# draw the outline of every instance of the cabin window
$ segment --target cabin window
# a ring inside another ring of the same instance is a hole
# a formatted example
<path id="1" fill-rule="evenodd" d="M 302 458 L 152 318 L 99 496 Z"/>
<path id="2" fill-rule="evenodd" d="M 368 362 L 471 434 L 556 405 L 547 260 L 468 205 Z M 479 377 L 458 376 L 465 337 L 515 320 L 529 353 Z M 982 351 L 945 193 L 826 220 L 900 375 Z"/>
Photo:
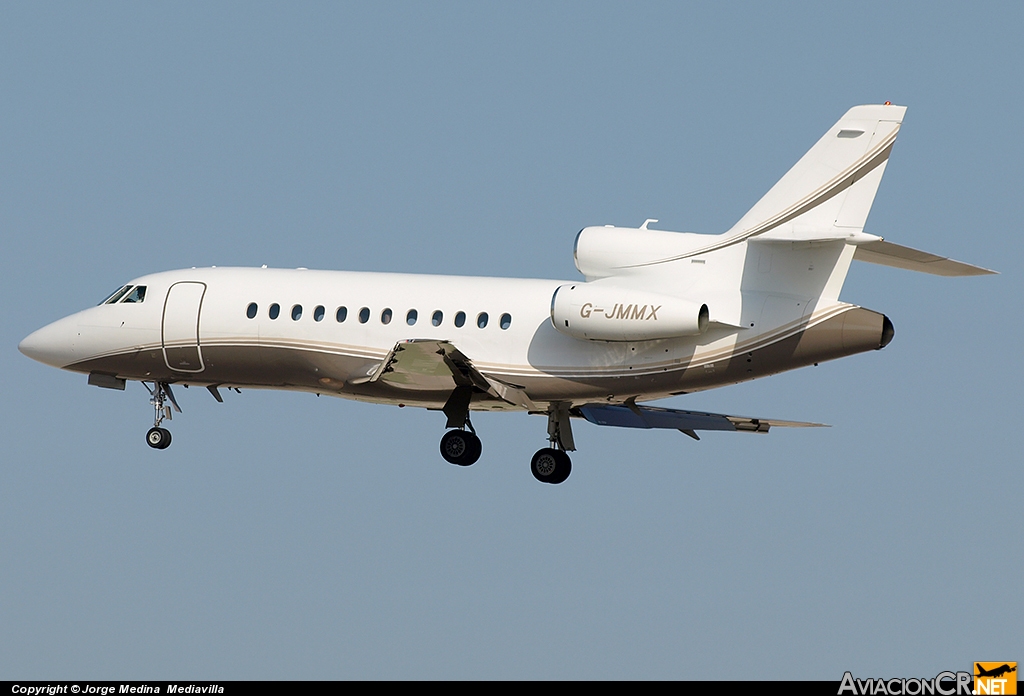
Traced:
<path id="1" fill-rule="evenodd" d="M 386 325 L 390 323 L 392 319 L 392 310 L 389 308 L 385 308 L 381 314 L 381 323 Z"/>
<path id="2" fill-rule="evenodd" d="M 431 320 L 432 325 L 436 327 L 441 325 L 443 318 L 443 312 L 440 310 L 436 310 L 433 314 Z"/>
<path id="3" fill-rule="evenodd" d="M 257 303 L 253 302 L 248 305 L 246 312 L 247 317 L 250 319 L 254 319 L 256 316 L 258 311 L 258 307 Z"/>
<path id="4" fill-rule="evenodd" d="M 293 321 L 297 321 L 301 318 L 303 309 L 301 305 L 293 305 L 291 312 L 291 317 Z"/>
<path id="5" fill-rule="evenodd" d="M 132 286 L 130 285 L 124 285 L 110 295 L 104 300 L 99 305 L 108 304 L 112 304 L 116 302 L 127 293 Z"/>
<path id="6" fill-rule="evenodd" d="M 483 312 L 478 315 L 477 320 L 477 326 L 482 329 L 486 327 L 488 323 L 488 314 L 485 312 Z"/>
<path id="7" fill-rule="evenodd" d="M 325 310 L 324 306 L 317 306 L 314 310 L 313 317 L 315 322 L 319 322 L 323 320 L 325 315 Z"/>
<path id="8" fill-rule="evenodd" d="M 459 311 L 454 318 L 454 322 L 455 326 L 460 328 L 465 325 L 466 316 L 465 312 Z"/>
<path id="9" fill-rule="evenodd" d="M 411 309 L 407 312 L 407 316 L 406 318 L 407 324 L 411 326 L 416 324 L 418 317 L 418 313 L 416 309 Z"/>
<path id="10" fill-rule="evenodd" d="M 362 307 L 359 313 L 359 322 L 365 324 L 368 320 L 370 316 L 370 310 L 366 307 Z"/>
<path id="11" fill-rule="evenodd" d="M 510 328 L 512 320 L 511 314 L 505 313 L 500 316 L 500 327 L 502 330 L 506 330 Z"/>
<path id="12" fill-rule="evenodd" d="M 342 323 L 346 320 L 347 316 L 347 307 L 343 306 L 339 306 L 336 312 L 336 320 L 338 323 Z"/>
<path id="13" fill-rule="evenodd" d="M 146 286 L 137 286 L 121 301 L 124 303 L 140 303 L 144 301 L 146 294 Z"/>
<path id="14" fill-rule="evenodd" d="M 269 308 L 269 315 L 270 319 L 275 320 L 278 318 L 280 311 L 280 305 L 274 302 Z"/>

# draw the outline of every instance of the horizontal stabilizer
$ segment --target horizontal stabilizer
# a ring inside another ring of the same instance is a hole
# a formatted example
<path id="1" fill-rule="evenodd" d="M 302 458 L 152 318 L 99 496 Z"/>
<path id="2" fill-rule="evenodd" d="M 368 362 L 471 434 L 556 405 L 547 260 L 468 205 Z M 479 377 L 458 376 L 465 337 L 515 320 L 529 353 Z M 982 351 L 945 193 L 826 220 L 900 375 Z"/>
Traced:
<path id="1" fill-rule="evenodd" d="M 885 241 L 875 241 L 856 246 L 854 259 L 877 264 L 949 277 L 956 276 L 970 276 L 994 274 L 998 272 Z"/>
<path id="2" fill-rule="evenodd" d="M 591 423 L 606 426 L 652 429 L 670 429 L 679 430 L 694 437 L 693 431 L 704 430 L 758 432 L 768 432 L 771 427 L 829 427 L 824 424 L 753 418 L 637 405 L 631 403 L 627 405 L 589 404 L 579 407 L 581 414 Z"/>

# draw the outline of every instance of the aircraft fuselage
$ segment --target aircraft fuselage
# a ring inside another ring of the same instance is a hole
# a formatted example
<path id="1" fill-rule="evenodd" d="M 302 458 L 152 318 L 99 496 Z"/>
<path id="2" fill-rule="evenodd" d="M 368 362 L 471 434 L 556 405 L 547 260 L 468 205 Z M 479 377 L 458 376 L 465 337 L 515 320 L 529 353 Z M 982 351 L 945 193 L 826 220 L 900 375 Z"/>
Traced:
<path id="1" fill-rule="evenodd" d="M 502 381 L 522 387 L 534 403 L 643 400 L 726 385 L 882 346 L 885 319 L 882 315 L 841 302 L 803 310 L 795 299 L 789 315 L 765 316 L 763 302 L 749 302 L 762 311 L 744 315 L 745 328 L 710 327 L 704 335 L 645 341 L 591 341 L 572 338 L 553 329 L 550 306 L 554 290 L 570 281 L 280 269 L 204 268 L 152 274 L 128 283 L 147 288 L 144 302 L 101 304 L 56 322 L 27 337 L 20 348 L 31 356 L 63 369 L 139 381 L 299 390 L 370 401 L 441 408 L 453 388 L 444 380 L 411 388 L 384 381 L 364 382 L 397 342 L 419 339 L 450 341 L 473 358 L 474 367 Z M 472 408 L 504 410 L 522 408 L 481 392 L 474 394 Z M 659 321 L 643 308 L 610 314 L 608 321 Z"/>

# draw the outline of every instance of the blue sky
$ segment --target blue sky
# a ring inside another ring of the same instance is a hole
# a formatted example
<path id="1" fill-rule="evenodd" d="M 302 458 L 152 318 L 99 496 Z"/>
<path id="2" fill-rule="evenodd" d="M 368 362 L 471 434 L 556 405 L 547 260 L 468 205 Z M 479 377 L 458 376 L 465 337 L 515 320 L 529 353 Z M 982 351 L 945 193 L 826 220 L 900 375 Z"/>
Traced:
<path id="1" fill-rule="evenodd" d="M 812 678 L 926 676 L 985 660 L 1024 658 L 1024 636 L 1005 608 L 1019 605 L 1024 552 L 1018 508 L 1023 489 L 1017 433 L 1024 385 L 1018 359 L 1021 244 L 1021 4 L 516 3 L 356 4 L 5 4 L 0 11 L 0 279 L 7 301 L 0 351 L 5 382 L 0 437 L 0 677 L 21 679 L 270 678 Z M 482 460 L 466 470 L 445 464 L 436 453 L 444 416 L 297 394 L 245 391 L 218 404 L 204 392 L 183 392 L 171 449 L 154 453 L 143 442 L 152 415 L 142 386 L 115 393 L 26 359 L 15 346 L 41 325 L 93 304 L 134 275 L 188 266 L 238 265 L 573 278 L 572 241 L 581 226 L 660 219 L 659 228 L 714 233 L 728 229 L 849 106 L 888 100 L 910 107 L 865 231 L 1002 272 L 993 278 L 944 279 L 857 263 L 842 298 L 890 315 L 897 335 L 885 350 L 669 402 L 676 407 L 831 423 L 832 429 L 753 436 L 709 433 L 698 443 L 678 434 L 577 426 L 573 477 L 563 486 L 542 486 L 529 475 L 529 456 L 545 442 L 543 418 L 481 414 Z"/>

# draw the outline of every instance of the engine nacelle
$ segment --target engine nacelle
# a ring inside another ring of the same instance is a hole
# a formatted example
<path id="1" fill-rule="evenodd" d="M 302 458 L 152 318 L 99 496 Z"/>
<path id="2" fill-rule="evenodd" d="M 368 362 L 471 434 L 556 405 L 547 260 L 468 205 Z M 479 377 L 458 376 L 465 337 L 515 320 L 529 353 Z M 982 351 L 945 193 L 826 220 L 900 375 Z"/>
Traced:
<path id="1" fill-rule="evenodd" d="M 608 227 L 585 227 L 577 235 L 574 246 L 574 259 L 578 270 L 591 280 L 626 274 L 635 266 L 671 258 L 707 246 L 715 237 L 711 235 L 674 232 L 641 228 Z"/>
<path id="2" fill-rule="evenodd" d="M 637 289 L 586 283 L 559 286 L 552 297 L 551 318 L 553 326 L 560 332 L 578 339 L 609 341 L 641 341 L 699 335 L 706 331 L 709 321 L 708 305 Z"/>

